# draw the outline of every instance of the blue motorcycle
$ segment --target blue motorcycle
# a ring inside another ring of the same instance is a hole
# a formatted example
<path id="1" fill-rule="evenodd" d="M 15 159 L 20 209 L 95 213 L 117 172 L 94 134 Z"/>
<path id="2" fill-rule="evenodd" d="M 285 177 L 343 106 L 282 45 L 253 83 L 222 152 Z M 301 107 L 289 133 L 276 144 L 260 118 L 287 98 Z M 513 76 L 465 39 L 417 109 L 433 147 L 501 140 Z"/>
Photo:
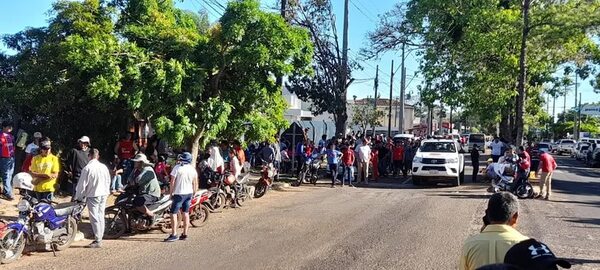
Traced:
<path id="1" fill-rule="evenodd" d="M 37 245 L 44 246 L 45 250 L 54 252 L 66 249 L 73 243 L 78 229 L 78 223 L 81 219 L 81 214 L 86 205 L 80 202 L 73 202 L 53 205 L 53 203 L 45 200 L 39 201 L 31 196 L 25 195 L 17 205 L 19 216 L 16 222 L 9 223 L 5 231 L 0 233 L 0 263 L 5 264 L 15 261 L 20 258 L 26 245 L 37 246 Z"/>

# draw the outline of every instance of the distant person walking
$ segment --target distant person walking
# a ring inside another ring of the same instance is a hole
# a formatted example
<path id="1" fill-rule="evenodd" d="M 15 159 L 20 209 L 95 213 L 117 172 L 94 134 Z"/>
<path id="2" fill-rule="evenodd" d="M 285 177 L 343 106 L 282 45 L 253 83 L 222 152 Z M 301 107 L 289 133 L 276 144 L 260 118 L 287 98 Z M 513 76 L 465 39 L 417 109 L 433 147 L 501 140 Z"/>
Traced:
<path id="1" fill-rule="evenodd" d="M 111 176 L 107 167 L 98 160 L 100 156 L 98 149 L 92 149 L 88 151 L 90 160 L 87 165 L 83 168 L 75 189 L 75 200 L 83 201 L 85 199 L 89 214 L 90 223 L 94 234 L 94 241 L 87 247 L 100 249 L 105 227 L 105 219 L 104 214 L 107 198 L 110 192 Z"/>
<path id="2" fill-rule="evenodd" d="M 341 152 L 336 149 L 336 145 L 332 143 L 330 143 L 327 150 L 326 151 L 327 160 L 329 168 L 331 172 L 331 176 L 332 180 L 331 186 L 333 189 L 338 173 L 338 167 L 340 158 L 344 155 Z"/>
<path id="3" fill-rule="evenodd" d="M 480 154 L 480 150 L 477 144 L 474 144 L 473 148 L 472 148 L 470 153 L 471 157 L 471 160 L 473 168 L 472 182 L 475 183 L 477 182 L 477 178 L 479 171 L 479 164 Z"/>
<path id="4" fill-rule="evenodd" d="M 344 185 L 344 181 L 348 179 L 348 185 L 352 186 L 352 182 L 354 174 L 354 170 L 355 154 L 353 148 L 352 150 L 350 146 L 345 146 L 342 150 L 342 154 L 343 154 L 342 158 L 343 168 L 342 186 Z"/>
<path id="5" fill-rule="evenodd" d="M 540 193 L 535 198 L 544 198 L 545 200 L 549 200 L 551 193 L 551 183 L 554 170 L 557 168 L 557 164 L 554 158 L 548 153 L 544 151 L 540 155 L 540 164 L 536 175 L 540 175 L 540 183 L 539 181 L 540 189 Z M 543 192 L 547 186 L 546 194 Z"/>
<path id="6" fill-rule="evenodd" d="M 369 166 L 371 155 L 371 149 L 369 145 L 369 142 L 367 138 L 364 138 L 363 143 L 358 149 L 358 181 L 359 183 L 363 181 L 367 184 L 368 184 L 369 171 Z"/>
<path id="7" fill-rule="evenodd" d="M 492 148 L 492 154 L 491 152 L 492 159 L 494 163 L 498 162 L 498 159 L 502 156 L 503 152 L 504 143 L 503 143 L 497 138 L 495 138 L 493 142 L 490 145 L 491 150 Z"/>

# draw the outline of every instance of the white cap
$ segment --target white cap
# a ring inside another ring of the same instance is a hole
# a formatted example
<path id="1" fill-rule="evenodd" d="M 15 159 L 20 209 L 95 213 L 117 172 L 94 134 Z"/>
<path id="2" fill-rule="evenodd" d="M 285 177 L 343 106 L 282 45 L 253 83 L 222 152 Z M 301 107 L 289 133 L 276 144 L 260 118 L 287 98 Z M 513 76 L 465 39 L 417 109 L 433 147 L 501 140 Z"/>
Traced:
<path id="1" fill-rule="evenodd" d="M 35 132 L 33 135 L 34 138 L 42 138 L 42 133 L 40 132 Z"/>
<path id="2" fill-rule="evenodd" d="M 90 144 L 90 140 L 88 136 L 83 136 L 77 141 L 82 143 L 86 143 Z"/>

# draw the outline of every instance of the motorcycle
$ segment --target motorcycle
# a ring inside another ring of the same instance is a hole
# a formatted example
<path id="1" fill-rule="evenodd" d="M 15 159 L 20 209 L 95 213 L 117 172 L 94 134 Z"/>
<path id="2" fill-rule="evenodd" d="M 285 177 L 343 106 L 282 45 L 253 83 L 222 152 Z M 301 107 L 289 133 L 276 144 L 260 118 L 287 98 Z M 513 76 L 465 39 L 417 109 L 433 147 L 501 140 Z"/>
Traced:
<path id="1" fill-rule="evenodd" d="M 190 215 L 190 224 L 194 227 L 200 227 L 204 226 L 208 218 L 210 212 L 207 206 L 209 198 L 209 191 L 203 190 L 195 193 L 192 197 L 189 213 Z M 167 218 L 164 223 L 161 227 L 161 230 L 166 233 L 169 233 L 172 227 L 171 220 Z M 184 224 L 180 224 L 181 227 Z M 167 212 L 170 214 L 170 211 Z"/>
<path id="2" fill-rule="evenodd" d="M 250 173 L 248 169 L 246 172 L 244 176 L 243 175 L 241 179 L 235 179 L 231 185 L 233 194 L 232 195 L 233 201 L 236 205 L 241 207 L 245 202 L 246 200 L 250 198 L 250 189 L 248 185 Z"/>
<path id="3" fill-rule="evenodd" d="M 214 213 L 216 212 L 220 212 L 223 207 L 225 206 L 227 197 L 225 191 L 225 174 L 219 173 L 215 173 L 206 181 L 209 186 L 208 190 L 206 191 L 208 198 L 206 206 L 208 207 L 209 211 Z"/>
<path id="4" fill-rule="evenodd" d="M 513 162 L 514 163 L 502 164 L 493 164 L 494 168 L 495 176 L 492 182 L 493 191 L 496 193 L 504 191 L 514 193 L 519 199 L 533 198 L 534 192 L 533 188 L 531 184 L 528 179 L 528 176 L 519 176 L 518 172 L 518 168 L 517 164 Z"/>
<path id="5" fill-rule="evenodd" d="M 261 177 L 255 185 L 254 197 L 259 198 L 265 195 L 267 191 L 271 188 L 273 181 L 274 176 L 277 174 L 276 169 L 273 164 L 274 163 L 270 163 L 266 164 L 263 164 L 262 168 Z"/>
<path id="6" fill-rule="evenodd" d="M 105 213 L 105 225 L 106 223 L 104 238 L 109 239 L 115 239 L 119 238 L 125 233 L 129 231 L 136 232 L 143 232 L 157 227 L 166 233 L 170 233 L 170 227 L 166 226 L 166 222 L 171 220 L 169 210 L 172 201 L 169 195 L 163 195 L 158 201 L 151 205 L 147 206 L 149 210 L 153 213 L 153 217 L 149 217 L 135 209 L 133 202 L 136 196 L 135 194 L 126 192 L 118 197 L 114 205 L 106 208 Z"/>
<path id="7" fill-rule="evenodd" d="M 322 160 L 320 154 L 314 153 L 309 157 L 305 159 L 305 163 L 300 173 L 299 178 L 295 183 L 296 186 L 300 186 L 302 183 L 306 183 L 308 182 L 314 185 L 316 185 L 319 177 L 318 172 L 321 167 Z"/>
<path id="8" fill-rule="evenodd" d="M 5 264 L 13 262 L 20 258 L 26 245 L 44 245 L 45 249 L 54 252 L 64 250 L 71 246 L 78 230 L 78 224 L 81 220 L 81 214 L 86 205 L 80 202 L 74 202 L 52 205 L 52 202 L 44 200 L 40 201 L 26 194 L 19 202 L 17 206 L 19 213 L 17 221 L 7 225 L 5 229 L 0 235 L 0 263 Z"/>

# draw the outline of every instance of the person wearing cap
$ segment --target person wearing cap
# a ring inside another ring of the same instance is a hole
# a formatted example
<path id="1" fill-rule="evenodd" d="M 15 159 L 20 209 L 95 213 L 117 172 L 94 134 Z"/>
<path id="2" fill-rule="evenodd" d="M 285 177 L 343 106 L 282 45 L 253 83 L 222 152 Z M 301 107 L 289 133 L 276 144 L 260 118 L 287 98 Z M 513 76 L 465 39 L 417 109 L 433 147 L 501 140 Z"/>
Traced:
<path id="1" fill-rule="evenodd" d="M 558 259 L 546 244 L 539 242 L 533 238 L 518 243 L 509 249 L 505 256 L 504 263 L 518 267 L 519 269 L 536 270 L 556 270 L 559 266 L 567 269 L 571 268 L 571 263 L 563 259 Z"/>
<path id="2" fill-rule="evenodd" d="M 14 138 L 12 134 L 13 127 L 11 122 L 2 122 L 2 133 L 0 136 L 0 176 L 2 179 L 2 194 L 1 194 L 3 198 L 10 201 L 14 200 L 12 192 L 12 179 L 14 170 L 15 162 L 14 155 L 15 151 L 14 146 Z"/>
<path id="3" fill-rule="evenodd" d="M 153 168 L 153 164 L 149 162 L 145 154 L 139 153 L 132 160 L 134 163 L 134 171 L 129 176 L 127 185 L 130 185 L 136 187 L 136 196 L 133 202 L 133 206 L 139 211 L 150 217 L 154 215 L 146 206 L 151 205 L 159 200 L 161 195 L 161 191 L 159 182 Z"/>
<path id="4" fill-rule="evenodd" d="M 519 214 L 519 205 L 518 198 L 513 194 L 506 192 L 501 192 L 492 195 L 488 202 L 486 213 L 484 217 L 484 227 L 480 234 L 469 237 L 464 243 L 460 258 L 459 269 L 464 270 L 472 270 L 485 265 L 498 263 L 502 263 L 508 250 L 515 244 L 530 238 L 523 235 L 515 229 Z"/>
<path id="5" fill-rule="evenodd" d="M 551 193 L 551 183 L 554 170 L 557 168 L 557 164 L 554 158 L 550 154 L 543 150 L 540 156 L 540 162 L 538 170 L 536 174 L 539 176 L 540 182 L 539 180 L 540 191 L 536 198 L 544 198 L 545 200 L 549 200 Z M 545 195 L 544 194 L 544 189 L 547 189 Z"/>
<path id="6" fill-rule="evenodd" d="M 178 159 L 180 165 L 176 172 L 175 178 L 170 181 L 170 189 L 172 198 L 171 213 L 171 223 L 172 233 L 165 240 L 165 242 L 172 242 L 178 240 L 186 240 L 188 233 L 190 216 L 189 215 L 191 200 L 194 193 L 198 188 L 198 175 L 195 167 L 192 163 L 192 155 L 188 152 L 184 152 Z M 177 238 L 178 221 L 181 217 L 183 214 L 183 233 Z"/>
<path id="7" fill-rule="evenodd" d="M 26 146 L 25 153 L 28 155 L 32 155 L 33 152 L 37 149 L 39 149 L 39 144 L 42 137 L 42 133 L 40 132 L 35 132 L 33 135 L 33 140 L 31 143 Z"/>
<path id="8" fill-rule="evenodd" d="M 89 219 L 94 235 L 94 241 L 87 247 L 94 248 L 100 248 L 105 226 L 104 212 L 107 198 L 110 193 L 111 177 L 110 173 L 106 165 L 102 164 L 99 160 L 100 155 L 98 149 L 91 149 L 88 151 L 90 160 L 86 166 L 82 169 L 80 178 L 76 187 L 75 198 L 76 201 L 81 201 L 85 200 L 89 213 Z"/>
<path id="9" fill-rule="evenodd" d="M 67 157 L 66 165 L 67 167 L 65 171 L 71 180 L 71 185 L 68 190 L 74 197 L 75 193 L 75 187 L 76 187 L 82 171 L 85 166 L 87 165 L 90 160 L 89 158 L 90 144 L 90 140 L 88 136 L 82 136 L 78 141 L 78 147 L 71 150 Z"/>
<path id="10" fill-rule="evenodd" d="M 48 139 L 44 139 L 40 144 L 40 153 L 32 158 L 31 164 L 29 171 L 33 178 L 34 189 L 33 189 L 35 197 L 39 200 L 45 199 L 48 200 L 52 200 L 57 182 L 57 178 L 60 171 L 60 163 L 57 157 L 51 153 L 51 141 Z"/>

